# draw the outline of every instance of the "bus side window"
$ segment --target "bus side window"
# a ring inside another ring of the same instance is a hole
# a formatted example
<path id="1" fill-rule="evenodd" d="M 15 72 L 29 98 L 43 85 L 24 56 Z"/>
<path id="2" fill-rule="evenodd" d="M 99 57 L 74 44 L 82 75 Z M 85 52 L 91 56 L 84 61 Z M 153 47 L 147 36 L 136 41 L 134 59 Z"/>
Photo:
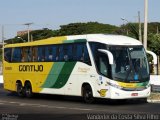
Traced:
<path id="1" fill-rule="evenodd" d="M 30 55 L 29 51 L 29 47 L 22 47 L 24 48 L 20 48 L 22 49 L 21 53 L 22 59 L 21 57 L 21 62 L 27 62 L 32 58 L 28 58 L 30 57 L 29 53 Z"/>
<path id="2" fill-rule="evenodd" d="M 51 61 L 53 60 L 53 52 L 52 47 L 49 47 L 48 50 L 48 60 Z"/>
<path id="3" fill-rule="evenodd" d="M 27 53 L 28 57 L 28 60 L 26 61 L 31 62 L 32 60 L 32 47 L 28 47 L 27 51 L 28 55 Z"/>
<path id="4" fill-rule="evenodd" d="M 21 62 L 25 62 L 25 48 L 23 46 L 21 49 L 21 53 L 22 59 L 21 57 Z"/>
<path id="5" fill-rule="evenodd" d="M 32 46 L 32 61 L 35 62 L 37 61 L 38 56 L 37 52 L 38 54 L 38 49 L 35 45 L 33 48 Z"/>
<path id="6" fill-rule="evenodd" d="M 21 60 L 21 48 L 13 48 L 12 57 L 12 62 L 20 62 Z"/>
<path id="7" fill-rule="evenodd" d="M 67 47 L 68 49 L 67 53 L 68 57 L 68 61 L 73 61 L 73 53 L 71 52 L 73 52 L 72 48 L 73 50 L 73 45 L 69 44 Z"/>
<path id="8" fill-rule="evenodd" d="M 94 59 L 96 59 L 97 51 L 98 53 L 98 44 L 94 43 L 90 43 L 90 46 Z"/>
<path id="9" fill-rule="evenodd" d="M 84 46 L 82 44 L 78 44 L 77 47 L 77 54 L 76 52 L 77 56 L 77 61 L 79 61 L 83 62 L 84 58 Z"/>
<path id="10" fill-rule="evenodd" d="M 84 51 L 84 62 L 90 65 L 91 65 L 91 63 L 88 51 L 87 46 L 85 44 Z"/>
<path id="11" fill-rule="evenodd" d="M 56 52 L 57 46 L 56 45 L 52 45 L 52 49 L 53 61 L 56 62 Z"/>
<path id="12" fill-rule="evenodd" d="M 45 61 L 45 47 L 43 46 L 39 46 L 38 49 L 38 61 L 41 62 Z"/>
<path id="13" fill-rule="evenodd" d="M 59 61 L 59 57 L 60 49 L 58 45 L 57 44 L 56 51 L 56 57 L 55 61 L 58 62 Z"/>
<path id="14" fill-rule="evenodd" d="M 46 46 L 45 49 L 45 61 L 52 61 L 53 60 L 53 56 L 52 51 L 53 53 L 52 48 L 52 46 L 50 45 L 48 46 Z"/>
<path id="15" fill-rule="evenodd" d="M 103 53 L 99 53 L 98 59 L 97 62 L 98 64 L 97 65 L 98 69 L 101 74 L 107 76 L 108 78 L 110 74 L 109 73 L 109 61 L 107 56 Z"/>
<path id="16" fill-rule="evenodd" d="M 63 45 L 64 58 L 64 61 L 68 61 L 68 45 Z"/>
<path id="17" fill-rule="evenodd" d="M 88 51 L 87 47 L 85 43 L 81 43 L 77 45 L 77 54 L 76 52 L 77 56 L 77 61 L 83 62 L 89 65 L 91 65 L 91 64 Z"/>
<path id="18" fill-rule="evenodd" d="M 72 47 L 73 58 L 72 59 L 73 61 L 77 61 L 77 44 L 73 44 Z"/>
<path id="19" fill-rule="evenodd" d="M 11 62 L 11 50 L 13 49 L 9 48 L 5 48 L 4 51 L 4 60 L 8 62 Z"/>
<path id="20" fill-rule="evenodd" d="M 64 61 L 64 50 L 63 45 L 60 45 L 59 48 L 59 60 L 57 61 L 62 61 L 60 62 Z"/>
<path id="21" fill-rule="evenodd" d="M 73 56 L 72 58 L 73 55 L 72 54 L 72 45 L 71 44 L 67 44 L 65 45 L 64 46 L 64 61 L 72 61 Z"/>

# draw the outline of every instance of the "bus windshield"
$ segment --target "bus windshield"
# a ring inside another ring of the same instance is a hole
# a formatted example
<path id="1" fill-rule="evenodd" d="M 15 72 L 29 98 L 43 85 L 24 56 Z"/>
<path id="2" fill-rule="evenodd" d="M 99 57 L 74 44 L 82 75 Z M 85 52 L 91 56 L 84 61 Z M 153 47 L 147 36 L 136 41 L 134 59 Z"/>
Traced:
<path id="1" fill-rule="evenodd" d="M 113 46 L 109 48 L 110 51 L 113 55 L 114 59 L 114 63 L 111 68 L 112 70 L 112 78 L 115 80 L 127 82 L 144 82 L 149 80 L 149 69 L 147 59 L 144 48 L 141 46 L 135 46 L 125 47 Z"/>
<path id="2" fill-rule="evenodd" d="M 98 43 L 92 42 L 90 44 L 94 58 L 98 73 L 103 75 L 111 79 L 122 82 L 134 83 L 143 82 L 149 81 L 149 69 L 146 54 L 144 49 L 143 46 L 139 45 L 140 46 L 125 46 L 113 45 L 109 45 Z M 112 53 L 114 61 L 112 65 L 109 65 L 108 58 L 108 57 L 106 54 L 102 53 L 99 52 L 98 49 L 102 49 L 110 51 Z"/>

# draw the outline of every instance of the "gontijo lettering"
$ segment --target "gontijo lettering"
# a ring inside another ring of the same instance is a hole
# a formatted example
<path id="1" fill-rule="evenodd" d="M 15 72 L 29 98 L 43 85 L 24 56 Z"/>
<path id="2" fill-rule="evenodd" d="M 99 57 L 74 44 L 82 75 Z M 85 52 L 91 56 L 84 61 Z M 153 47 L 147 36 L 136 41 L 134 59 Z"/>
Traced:
<path id="1" fill-rule="evenodd" d="M 43 72 L 43 65 L 19 65 L 19 71 L 28 72 Z"/>

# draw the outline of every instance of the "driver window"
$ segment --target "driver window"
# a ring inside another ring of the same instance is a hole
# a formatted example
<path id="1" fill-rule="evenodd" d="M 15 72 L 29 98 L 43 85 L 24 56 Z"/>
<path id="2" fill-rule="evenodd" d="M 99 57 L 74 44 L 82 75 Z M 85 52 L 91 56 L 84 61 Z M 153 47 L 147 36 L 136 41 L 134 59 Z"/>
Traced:
<path id="1" fill-rule="evenodd" d="M 108 77 L 109 73 L 109 63 L 108 56 L 107 55 L 103 53 L 99 53 L 98 62 L 97 60 L 98 63 L 98 67 L 97 65 L 99 72 L 103 75 L 104 75 Z"/>

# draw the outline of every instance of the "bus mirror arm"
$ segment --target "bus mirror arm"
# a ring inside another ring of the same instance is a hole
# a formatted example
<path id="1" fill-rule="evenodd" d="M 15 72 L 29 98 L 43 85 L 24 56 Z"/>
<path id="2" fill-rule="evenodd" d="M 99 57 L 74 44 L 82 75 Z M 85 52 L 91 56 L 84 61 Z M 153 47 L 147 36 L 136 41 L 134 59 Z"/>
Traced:
<path id="1" fill-rule="evenodd" d="M 153 61 L 154 65 L 157 65 L 158 61 L 157 60 L 157 56 L 154 52 L 146 50 L 146 52 L 152 56 L 153 57 Z"/>
<path id="2" fill-rule="evenodd" d="M 112 66 L 113 62 L 113 55 L 110 51 L 102 49 L 98 49 L 98 51 L 107 55 L 109 59 L 109 64 L 111 64 Z"/>
<path id="3" fill-rule="evenodd" d="M 146 52 L 152 56 L 153 57 L 153 61 L 154 67 L 153 66 L 154 72 L 155 73 L 153 74 L 158 75 L 158 63 L 157 65 L 158 61 L 157 56 L 154 52 L 146 50 Z"/>

